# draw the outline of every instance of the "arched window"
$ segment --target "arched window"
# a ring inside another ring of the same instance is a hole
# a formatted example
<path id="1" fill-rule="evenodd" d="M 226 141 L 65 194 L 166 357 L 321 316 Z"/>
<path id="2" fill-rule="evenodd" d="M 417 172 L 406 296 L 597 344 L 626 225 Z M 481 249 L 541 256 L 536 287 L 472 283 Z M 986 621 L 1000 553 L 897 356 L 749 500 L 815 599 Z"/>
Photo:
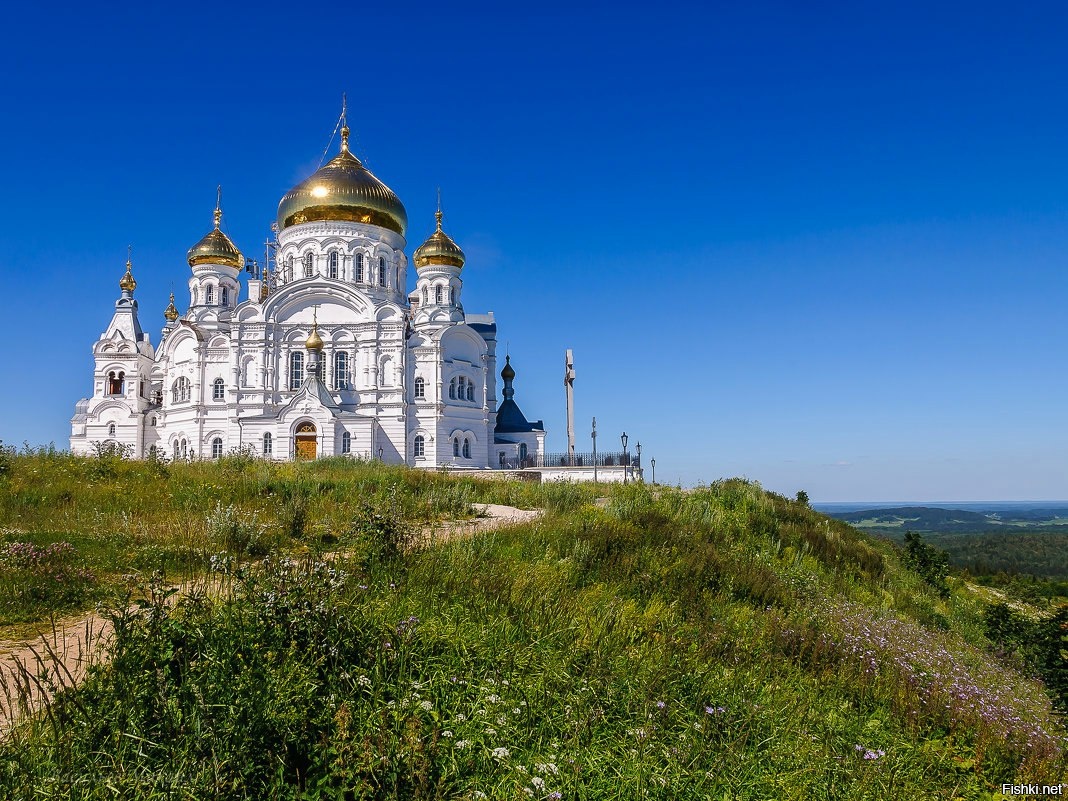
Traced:
<path id="1" fill-rule="evenodd" d="M 465 390 L 466 380 L 464 376 L 460 376 L 458 380 L 458 391 L 457 393 L 458 399 L 463 400 L 465 396 Z"/>
<path id="2" fill-rule="evenodd" d="M 341 452 L 344 454 L 349 454 L 351 451 L 351 435 L 349 431 L 344 431 L 342 437 L 342 445 Z"/>
<path id="3" fill-rule="evenodd" d="M 214 286 L 209 284 L 205 290 L 205 301 L 206 305 L 214 305 L 215 300 L 214 291 Z"/>
<path id="4" fill-rule="evenodd" d="M 384 257 L 379 257 L 379 262 L 378 281 L 380 286 L 385 287 L 386 285 L 386 270 L 385 261 Z"/>
<path id="5" fill-rule="evenodd" d="M 435 303 L 439 305 L 443 303 L 443 297 L 442 288 L 443 287 L 439 286 L 435 288 Z"/>
<path id="6" fill-rule="evenodd" d="M 415 379 L 414 392 L 414 398 L 425 398 L 425 382 L 422 377 L 418 377 Z"/>
<path id="7" fill-rule="evenodd" d="M 460 441 L 458 437 L 453 438 L 453 457 L 460 457 Z"/>
<path id="8" fill-rule="evenodd" d="M 149 418 L 149 423 L 151 427 L 155 427 L 157 423 L 157 421 L 155 417 L 154 416 Z"/>
<path id="9" fill-rule="evenodd" d="M 355 256 L 355 281 L 361 283 L 364 281 L 364 254 L 358 252 Z"/>
<path id="10" fill-rule="evenodd" d="M 527 459 L 528 453 L 528 449 L 526 443 L 521 443 L 519 447 L 519 456 L 521 464 Z"/>
<path id="11" fill-rule="evenodd" d="M 294 351 L 290 353 L 289 368 L 289 390 L 298 390 L 303 383 L 304 379 L 304 354 L 300 351 Z"/>
<path id="12" fill-rule="evenodd" d="M 465 437 L 463 443 L 463 457 L 470 459 L 470 443 L 469 439 Z"/>
<path id="13" fill-rule="evenodd" d="M 285 260 L 285 273 L 286 281 L 293 281 L 293 273 L 294 263 L 293 254 L 288 254 Z"/>
<path id="14" fill-rule="evenodd" d="M 189 401 L 191 392 L 191 385 L 188 378 L 183 376 L 176 379 L 172 386 L 172 402 L 175 403 Z"/>
<path id="15" fill-rule="evenodd" d="M 224 286 L 220 289 L 221 293 L 221 297 L 220 304 L 224 307 L 229 307 L 229 300 L 228 287 Z"/>
<path id="16" fill-rule="evenodd" d="M 124 380 L 125 376 L 124 371 L 112 371 L 108 373 L 107 387 L 107 394 L 112 395 L 121 395 L 125 393 Z"/>
<path id="17" fill-rule="evenodd" d="M 262 443 L 263 456 L 269 456 L 272 454 L 273 446 L 271 433 L 268 432 L 263 434 Z"/>
<path id="18" fill-rule="evenodd" d="M 212 401 L 221 401 L 225 399 L 225 384 L 223 378 L 217 378 L 213 381 L 212 394 Z"/>
<path id="19" fill-rule="evenodd" d="M 336 250 L 329 253 L 329 277 L 334 279 L 338 278 L 338 254 Z"/>
<path id="20" fill-rule="evenodd" d="M 426 305 L 429 301 L 428 288 L 424 286 L 422 290 L 422 299 L 423 305 Z"/>
<path id="21" fill-rule="evenodd" d="M 455 287 L 451 287 L 449 291 L 450 293 L 450 305 L 456 306 L 456 291 Z"/>
<path id="22" fill-rule="evenodd" d="M 414 442 L 414 456 L 417 458 L 421 458 L 425 456 L 425 441 L 423 435 L 416 435 Z"/>
<path id="23" fill-rule="evenodd" d="M 314 268 L 314 257 L 312 253 L 307 253 L 304 257 L 304 277 L 312 277 Z"/>
<path id="24" fill-rule="evenodd" d="M 474 401 L 473 382 L 469 381 L 467 387 L 466 393 L 466 397 L 468 401 Z"/>
<path id="25" fill-rule="evenodd" d="M 180 456 L 180 444 L 178 440 L 173 443 L 173 457 L 176 461 Z"/>
<path id="26" fill-rule="evenodd" d="M 350 388 L 349 358 L 347 352 L 339 351 L 334 354 L 334 379 L 335 389 L 341 390 Z"/>
<path id="27" fill-rule="evenodd" d="M 188 445 L 187 440 L 183 438 L 181 441 L 181 458 L 185 459 L 189 456 Z"/>
<path id="28" fill-rule="evenodd" d="M 221 458 L 223 454 L 223 440 L 219 437 L 217 437 L 212 440 L 212 448 L 211 453 L 213 459 Z"/>
<path id="29" fill-rule="evenodd" d="M 454 378 L 450 380 L 449 391 L 449 395 L 450 399 L 456 399 L 456 379 Z"/>
<path id="30" fill-rule="evenodd" d="M 116 433 L 116 427 L 115 423 L 110 423 L 108 427 L 108 437 L 115 437 Z"/>

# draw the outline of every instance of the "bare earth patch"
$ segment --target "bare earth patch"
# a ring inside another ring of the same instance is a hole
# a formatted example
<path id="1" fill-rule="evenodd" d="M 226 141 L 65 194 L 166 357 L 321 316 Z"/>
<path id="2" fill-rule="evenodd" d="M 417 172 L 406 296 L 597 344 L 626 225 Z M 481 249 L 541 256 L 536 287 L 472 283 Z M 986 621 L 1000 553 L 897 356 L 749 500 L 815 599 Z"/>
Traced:
<path id="1" fill-rule="evenodd" d="M 541 516 L 542 510 L 525 510 L 498 504 L 473 504 L 478 516 L 464 520 L 453 520 L 425 529 L 423 533 L 424 542 L 431 544 L 511 525 L 528 522 Z"/>

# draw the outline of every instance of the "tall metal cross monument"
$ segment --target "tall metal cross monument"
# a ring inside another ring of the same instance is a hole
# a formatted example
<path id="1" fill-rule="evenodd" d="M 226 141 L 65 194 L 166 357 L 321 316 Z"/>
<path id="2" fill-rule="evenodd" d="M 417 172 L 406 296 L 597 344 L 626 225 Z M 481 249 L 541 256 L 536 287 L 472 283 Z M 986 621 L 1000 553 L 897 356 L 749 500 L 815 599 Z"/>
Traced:
<path id="1" fill-rule="evenodd" d="M 565 374 L 564 381 L 566 393 L 567 415 L 568 459 L 570 465 L 574 466 L 575 442 L 573 385 L 575 378 L 573 351 L 567 348 L 565 355 Z"/>

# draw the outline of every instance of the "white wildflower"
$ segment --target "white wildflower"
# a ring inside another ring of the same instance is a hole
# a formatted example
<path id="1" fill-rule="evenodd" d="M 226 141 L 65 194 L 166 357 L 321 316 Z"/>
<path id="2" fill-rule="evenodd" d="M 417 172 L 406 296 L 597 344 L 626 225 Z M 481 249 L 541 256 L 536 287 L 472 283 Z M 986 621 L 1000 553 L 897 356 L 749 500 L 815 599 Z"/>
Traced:
<path id="1" fill-rule="evenodd" d="M 507 758 L 510 754 L 509 749 L 505 747 L 500 747 L 492 749 L 491 756 L 495 759 L 502 760 Z"/>

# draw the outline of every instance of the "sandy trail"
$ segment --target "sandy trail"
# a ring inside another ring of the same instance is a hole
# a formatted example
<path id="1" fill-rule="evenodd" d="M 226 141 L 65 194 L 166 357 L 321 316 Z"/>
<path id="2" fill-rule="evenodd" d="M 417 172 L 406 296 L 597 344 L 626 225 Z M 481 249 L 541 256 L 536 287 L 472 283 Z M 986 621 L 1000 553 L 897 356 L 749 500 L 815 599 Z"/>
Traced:
<path id="1" fill-rule="evenodd" d="M 96 612 L 89 612 L 56 621 L 51 630 L 33 640 L 0 640 L 0 735 L 8 731 L 18 718 L 39 710 L 58 692 L 65 688 L 75 686 L 83 680 L 90 665 L 106 662 L 113 633 L 112 623 Z M 431 544 L 532 520 L 540 516 L 542 510 L 525 510 L 499 504 L 474 504 L 478 517 L 465 520 L 452 520 L 422 531 L 422 542 Z M 191 588 L 205 589 L 204 578 L 178 585 L 179 592 L 170 597 L 174 599 Z"/>
<path id="2" fill-rule="evenodd" d="M 473 504 L 477 517 L 461 520 L 452 520 L 424 530 L 422 536 L 422 543 L 431 544 L 511 525 L 527 522 L 535 519 L 542 515 L 542 510 L 524 510 L 509 506 L 496 504 Z"/>

